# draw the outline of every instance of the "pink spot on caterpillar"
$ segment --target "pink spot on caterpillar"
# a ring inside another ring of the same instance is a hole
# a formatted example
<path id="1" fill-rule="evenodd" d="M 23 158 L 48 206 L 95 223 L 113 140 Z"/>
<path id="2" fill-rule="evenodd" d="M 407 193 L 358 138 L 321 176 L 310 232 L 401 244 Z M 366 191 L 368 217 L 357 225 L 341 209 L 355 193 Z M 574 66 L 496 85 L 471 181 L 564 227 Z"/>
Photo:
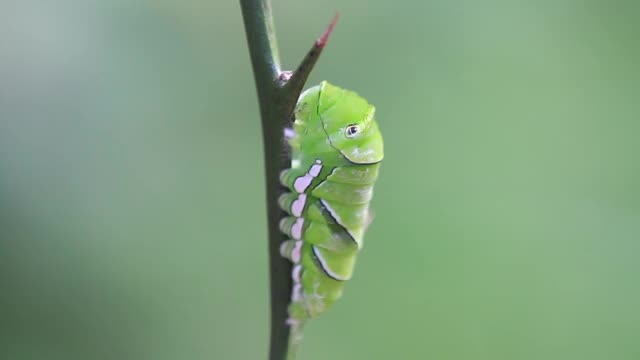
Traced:
<path id="1" fill-rule="evenodd" d="M 291 252 L 291 258 L 294 263 L 299 263 L 301 259 L 301 253 L 303 241 L 296 241 L 294 247 Z"/>
<path id="2" fill-rule="evenodd" d="M 320 160 L 316 160 L 316 164 L 312 165 L 309 171 L 309 175 L 313 176 L 314 178 L 318 176 L 320 173 L 322 169 L 321 161 Z"/>
<path id="3" fill-rule="evenodd" d="M 291 232 L 292 237 L 297 240 L 300 240 L 302 237 L 302 233 L 304 222 L 304 218 L 297 218 L 296 222 L 292 225 Z"/>
<path id="4" fill-rule="evenodd" d="M 294 283 L 299 284 L 301 281 L 301 277 L 300 279 L 302 269 L 302 265 L 297 264 L 299 265 L 294 266 L 292 272 L 292 278 L 294 282 Z"/>
<path id="5" fill-rule="evenodd" d="M 305 194 L 300 194 L 296 200 L 292 203 L 291 211 L 293 216 L 298 217 L 300 217 L 304 208 L 306 201 L 307 195 Z"/>
<path id="6" fill-rule="evenodd" d="M 293 302 L 297 302 L 302 300 L 302 286 L 299 284 L 297 284 L 293 287 L 292 296 L 291 298 Z"/>
<path id="7" fill-rule="evenodd" d="M 296 192 L 301 193 L 305 192 L 312 182 L 314 178 L 318 176 L 323 168 L 320 160 L 316 160 L 316 164 L 312 165 L 307 174 L 299 177 L 294 181 L 294 188 Z"/>
<path id="8" fill-rule="evenodd" d="M 308 174 L 304 174 L 306 175 L 296 178 L 296 179 L 294 183 L 294 188 L 296 192 L 300 193 L 304 193 L 308 187 L 309 187 L 313 180 L 313 176 L 312 176 Z"/>
<path id="9" fill-rule="evenodd" d="M 284 131 L 284 136 L 286 139 L 290 139 L 294 137 L 295 137 L 296 134 L 294 130 L 290 128 L 285 128 Z"/>

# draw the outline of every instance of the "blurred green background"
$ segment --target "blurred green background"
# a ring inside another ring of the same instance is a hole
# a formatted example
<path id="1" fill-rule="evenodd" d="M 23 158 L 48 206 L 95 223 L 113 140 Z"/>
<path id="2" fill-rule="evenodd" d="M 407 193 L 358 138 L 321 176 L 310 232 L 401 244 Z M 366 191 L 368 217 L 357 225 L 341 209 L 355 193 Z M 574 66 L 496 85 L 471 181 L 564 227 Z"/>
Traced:
<path id="1" fill-rule="evenodd" d="M 640 66 L 640 5 L 637 1 L 361 0 L 345 1 L 273 0 L 282 60 L 286 68 L 293 68 L 338 9 L 342 18 L 309 84 L 325 80 L 357 91 L 376 105 L 387 153 L 373 203 L 376 214 L 354 277 L 334 309 L 309 325 L 299 359 L 492 359 L 640 359 Z M 234 1 L 11 0 L 0 3 L 0 359 L 266 359 L 268 340 L 268 288 L 262 155 L 257 103 L 238 2 Z"/>

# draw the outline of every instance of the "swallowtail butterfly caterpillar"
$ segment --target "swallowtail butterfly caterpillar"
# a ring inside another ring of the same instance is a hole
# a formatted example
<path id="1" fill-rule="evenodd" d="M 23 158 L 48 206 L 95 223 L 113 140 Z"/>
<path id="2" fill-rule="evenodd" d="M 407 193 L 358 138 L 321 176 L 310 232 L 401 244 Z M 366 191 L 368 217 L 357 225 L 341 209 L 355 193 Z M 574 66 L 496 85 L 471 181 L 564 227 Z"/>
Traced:
<path id="1" fill-rule="evenodd" d="M 281 255 L 293 262 L 292 278 L 293 282 L 288 322 L 293 328 L 295 336 L 302 336 L 295 329 L 301 329 L 303 322 L 324 312 L 341 296 L 345 281 L 351 279 L 357 253 L 362 248 L 364 233 L 371 220 L 369 208 L 373 188 L 383 156 L 383 140 L 374 117 L 375 108 L 356 93 L 323 82 L 302 93 L 294 110 L 295 120 L 292 129 L 287 129 L 284 134 L 291 148 L 291 168 L 283 171 L 280 177 L 281 183 L 290 190 L 279 198 L 279 204 L 289 215 L 281 220 L 279 229 L 289 237 L 281 246 Z"/>

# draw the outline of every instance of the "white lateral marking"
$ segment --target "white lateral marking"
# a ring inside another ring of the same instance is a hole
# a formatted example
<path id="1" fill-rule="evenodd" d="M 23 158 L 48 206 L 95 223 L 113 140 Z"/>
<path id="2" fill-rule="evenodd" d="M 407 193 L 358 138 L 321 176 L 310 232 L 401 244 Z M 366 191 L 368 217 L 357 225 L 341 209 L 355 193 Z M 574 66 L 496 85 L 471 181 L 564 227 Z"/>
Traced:
<path id="1" fill-rule="evenodd" d="M 285 128 L 284 131 L 284 136 L 286 139 L 290 139 L 294 137 L 296 134 L 294 130 L 290 128 Z"/>
<path id="2" fill-rule="evenodd" d="M 344 281 L 348 280 L 348 279 L 334 273 L 328 266 L 328 265 L 320 253 L 315 246 L 312 246 L 315 255 L 321 264 L 322 267 L 325 272 L 331 277 L 336 280 Z"/>
<path id="3" fill-rule="evenodd" d="M 300 217 L 302 214 L 302 212 L 306 203 L 307 195 L 303 193 L 300 193 L 298 197 L 292 204 L 291 209 L 292 215 L 296 217 Z"/>
<path id="4" fill-rule="evenodd" d="M 291 252 L 291 258 L 294 263 L 299 263 L 301 259 L 301 253 L 302 245 L 302 241 L 296 241 L 294 247 Z"/>
<path id="5" fill-rule="evenodd" d="M 316 160 L 316 164 L 312 165 L 308 173 L 315 178 L 316 177 L 319 175 L 323 167 L 320 160 Z"/>
<path id="6" fill-rule="evenodd" d="M 360 249 L 362 245 L 361 243 L 355 235 L 347 228 L 345 228 L 347 232 L 356 243 L 358 248 Z"/>
<path id="7" fill-rule="evenodd" d="M 301 277 L 302 265 L 298 264 L 293 267 L 292 274 L 292 278 L 295 284 L 299 284 L 301 281 Z"/>
<path id="8" fill-rule="evenodd" d="M 304 193 L 310 185 L 315 177 L 319 175 L 323 167 L 320 160 L 316 160 L 316 163 L 310 167 L 309 171 L 306 174 L 295 179 L 294 184 L 294 189 L 299 193 Z"/>
<path id="9" fill-rule="evenodd" d="M 338 225 L 342 226 L 345 230 L 357 244 L 359 248 L 361 245 L 357 238 L 354 235 L 348 227 L 346 227 L 338 215 L 324 199 L 320 199 L 322 204 L 327 210 L 329 212 L 333 219 L 335 219 L 338 224 Z"/>
<path id="10" fill-rule="evenodd" d="M 333 219 L 335 219 L 337 223 L 341 226 L 346 229 L 346 227 L 342 222 L 342 221 L 337 213 L 337 212 L 334 211 L 328 203 L 328 202 L 323 199 L 320 199 L 323 205 L 331 215 Z"/>
<path id="11" fill-rule="evenodd" d="M 304 218 L 297 218 L 295 223 L 292 225 L 291 232 L 293 238 L 297 240 L 301 240 L 303 227 L 304 223 Z"/>
<path id="12" fill-rule="evenodd" d="M 296 284 L 293 289 L 291 298 L 293 302 L 298 302 L 298 301 L 302 300 L 302 287 L 300 284 Z"/>
<path id="13" fill-rule="evenodd" d="M 304 193 L 308 187 L 309 187 L 313 180 L 313 176 L 309 175 L 310 174 L 306 174 L 302 176 L 297 178 L 296 179 L 294 183 L 294 188 L 296 192 L 300 193 Z"/>

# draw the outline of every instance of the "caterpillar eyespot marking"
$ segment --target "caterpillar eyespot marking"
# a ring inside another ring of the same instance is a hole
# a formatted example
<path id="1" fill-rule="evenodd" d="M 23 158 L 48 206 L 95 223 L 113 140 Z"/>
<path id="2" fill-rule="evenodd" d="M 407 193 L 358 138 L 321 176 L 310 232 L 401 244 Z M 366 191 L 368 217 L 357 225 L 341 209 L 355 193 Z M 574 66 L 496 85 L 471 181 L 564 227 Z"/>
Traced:
<path id="1" fill-rule="evenodd" d="M 347 137 L 353 137 L 358 133 L 359 129 L 357 125 L 351 125 L 347 127 L 345 131 Z"/>

